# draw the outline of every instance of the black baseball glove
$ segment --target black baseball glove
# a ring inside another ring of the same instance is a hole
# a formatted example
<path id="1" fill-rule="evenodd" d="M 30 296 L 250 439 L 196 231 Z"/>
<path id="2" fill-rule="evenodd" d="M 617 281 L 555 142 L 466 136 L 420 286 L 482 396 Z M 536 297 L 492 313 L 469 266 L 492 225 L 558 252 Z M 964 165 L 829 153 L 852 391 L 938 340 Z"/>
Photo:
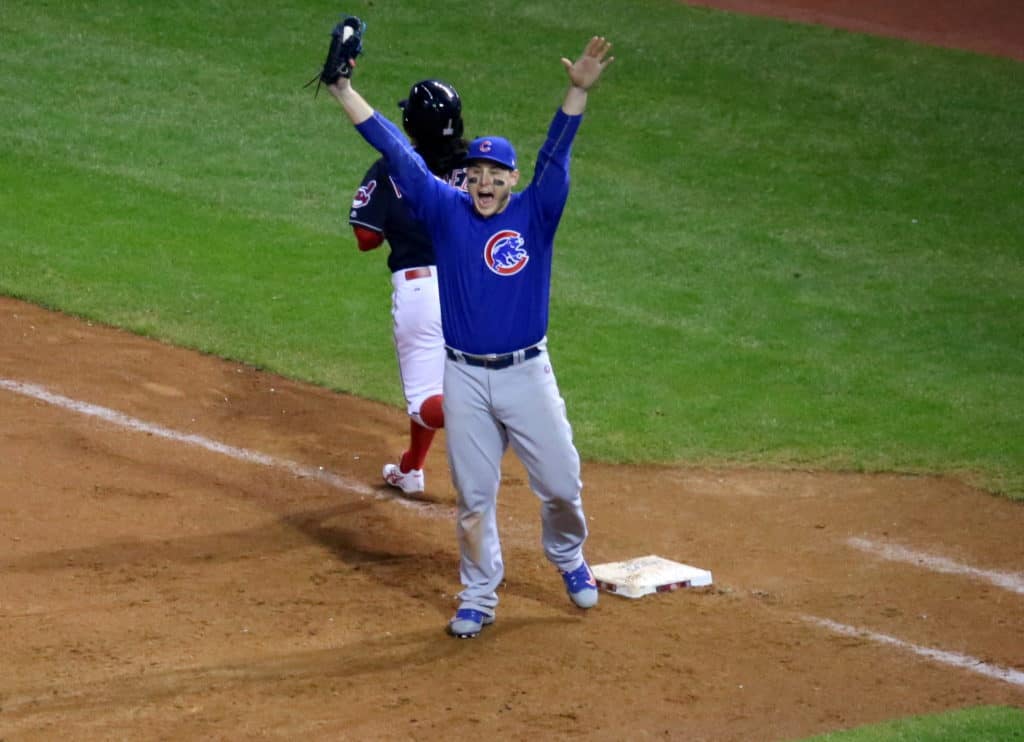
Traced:
<path id="1" fill-rule="evenodd" d="M 304 87 L 309 87 L 315 80 L 317 84 L 316 95 L 321 83 L 329 85 L 335 83 L 341 77 L 350 78 L 353 70 L 353 62 L 362 51 L 362 37 L 366 28 L 366 23 L 354 16 L 345 16 L 343 20 L 336 24 L 331 34 L 331 41 L 326 59 L 319 74 L 311 79 Z"/>

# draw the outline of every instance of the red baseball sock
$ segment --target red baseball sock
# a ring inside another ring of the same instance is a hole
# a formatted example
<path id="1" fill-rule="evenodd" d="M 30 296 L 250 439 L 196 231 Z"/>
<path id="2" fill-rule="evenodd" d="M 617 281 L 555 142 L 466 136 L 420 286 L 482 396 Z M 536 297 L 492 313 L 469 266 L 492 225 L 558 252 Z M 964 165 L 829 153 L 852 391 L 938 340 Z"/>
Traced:
<path id="1" fill-rule="evenodd" d="M 413 469 L 422 469 L 425 460 L 436 431 L 422 426 L 410 419 L 410 448 L 401 456 L 400 469 L 404 474 Z"/>

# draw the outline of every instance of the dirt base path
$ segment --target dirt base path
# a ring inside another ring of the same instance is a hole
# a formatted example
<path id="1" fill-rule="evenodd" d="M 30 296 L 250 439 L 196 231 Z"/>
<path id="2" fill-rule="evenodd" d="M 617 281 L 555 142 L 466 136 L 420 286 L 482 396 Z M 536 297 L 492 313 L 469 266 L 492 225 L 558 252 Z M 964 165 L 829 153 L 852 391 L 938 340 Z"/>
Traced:
<path id="1" fill-rule="evenodd" d="M 456 642 L 442 633 L 458 588 L 451 491 L 441 440 L 431 455 L 427 497 L 411 503 L 378 486 L 380 465 L 402 450 L 406 420 L 397 410 L 304 386 L 244 367 L 0 298 L 0 735 L 3 740 L 184 739 L 589 739 L 782 740 L 904 716 L 985 704 L 1024 706 L 1024 507 L 940 478 L 584 466 L 585 498 L 592 529 L 587 553 L 594 564 L 653 554 L 713 570 L 714 587 L 629 599 L 607 595 L 587 614 L 573 608 L 540 551 L 536 503 L 515 460 L 509 460 L 500 504 L 507 572 L 498 621 L 476 641 Z M 967 18 L 952 1 L 885 3 L 808 0 L 716 4 L 1024 58 L 1020 3 L 975 2 Z"/>

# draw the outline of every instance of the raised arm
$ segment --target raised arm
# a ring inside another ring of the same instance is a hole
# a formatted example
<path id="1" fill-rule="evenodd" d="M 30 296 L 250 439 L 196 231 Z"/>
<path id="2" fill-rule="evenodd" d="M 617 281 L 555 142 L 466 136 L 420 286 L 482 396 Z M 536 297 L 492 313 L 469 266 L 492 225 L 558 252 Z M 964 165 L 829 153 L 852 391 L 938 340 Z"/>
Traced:
<path id="1" fill-rule="evenodd" d="M 421 219 L 428 208 L 438 200 L 436 191 L 442 190 L 444 184 L 432 174 L 420 155 L 416 152 L 405 135 L 396 125 L 374 109 L 353 87 L 350 79 L 342 77 L 328 87 L 359 134 L 386 159 L 391 173 L 408 204 Z"/>
<path id="2" fill-rule="evenodd" d="M 575 62 L 563 57 L 561 61 L 569 77 L 570 85 L 562 105 L 562 110 L 569 115 L 580 115 L 585 111 L 589 89 L 597 82 L 605 68 L 614 60 L 614 56 L 607 56 L 612 44 L 603 37 L 594 36 L 590 39 L 580 57 Z"/>
<path id="3" fill-rule="evenodd" d="M 367 102 L 352 86 L 350 78 L 340 77 L 336 83 L 327 86 L 331 93 L 339 102 L 353 124 L 357 126 L 372 117 L 374 110 Z"/>

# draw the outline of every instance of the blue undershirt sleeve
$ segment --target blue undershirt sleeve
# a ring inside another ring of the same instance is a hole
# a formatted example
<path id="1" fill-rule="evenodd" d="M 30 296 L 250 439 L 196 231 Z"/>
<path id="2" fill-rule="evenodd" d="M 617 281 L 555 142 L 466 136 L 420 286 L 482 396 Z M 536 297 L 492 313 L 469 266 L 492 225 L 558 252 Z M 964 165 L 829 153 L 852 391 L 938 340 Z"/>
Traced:
<path id="1" fill-rule="evenodd" d="M 583 115 L 570 116 L 559 108 L 552 119 L 545 142 L 538 153 L 534 175 L 531 185 L 536 191 L 537 201 L 548 218 L 557 221 L 568 197 L 570 177 L 569 170 L 572 143 L 582 121 Z"/>

